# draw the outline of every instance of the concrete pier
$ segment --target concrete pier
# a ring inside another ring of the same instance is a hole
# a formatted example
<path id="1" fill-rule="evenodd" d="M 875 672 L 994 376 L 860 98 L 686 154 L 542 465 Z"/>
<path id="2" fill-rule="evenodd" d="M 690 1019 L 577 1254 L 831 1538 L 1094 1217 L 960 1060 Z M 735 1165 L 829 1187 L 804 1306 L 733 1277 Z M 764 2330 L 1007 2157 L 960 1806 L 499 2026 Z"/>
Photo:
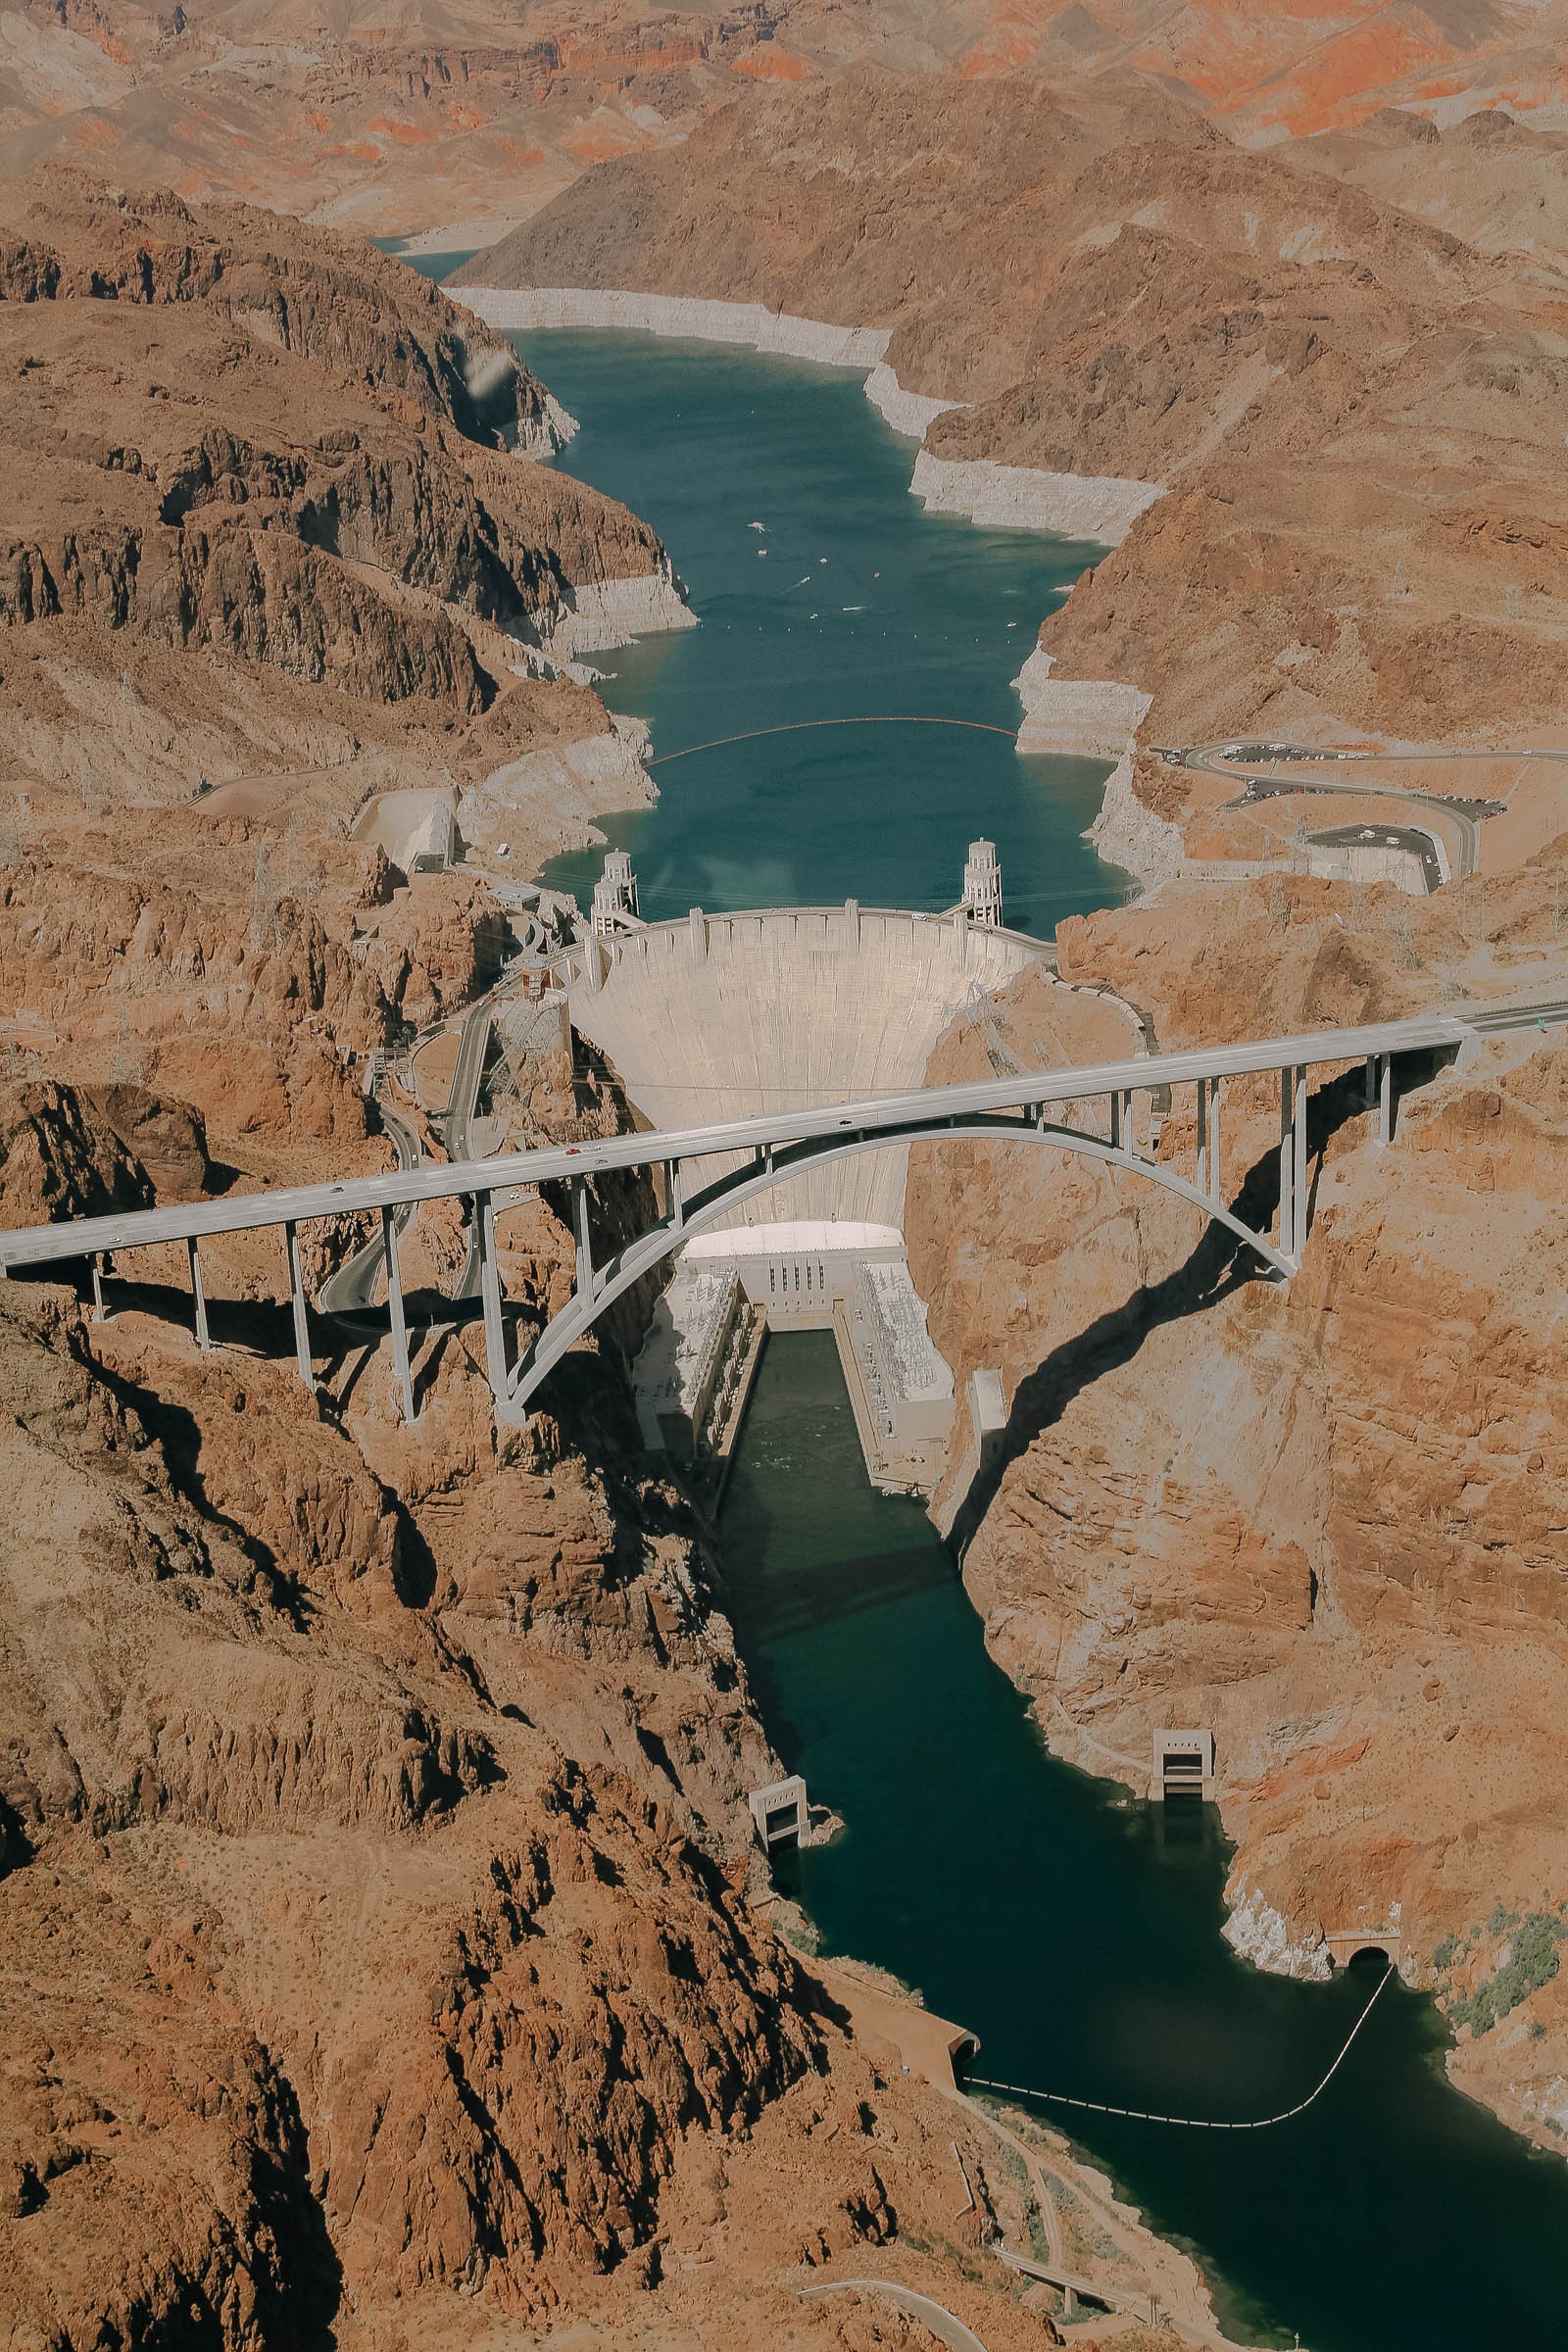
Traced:
<path id="1" fill-rule="evenodd" d="M 785 1843 L 804 1844 L 809 1839 L 810 1822 L 807 1787 L 804 1777 L 797 1775 L 750 1791 L 748 1802 L 758 1838 L 764 1851 Z"/>

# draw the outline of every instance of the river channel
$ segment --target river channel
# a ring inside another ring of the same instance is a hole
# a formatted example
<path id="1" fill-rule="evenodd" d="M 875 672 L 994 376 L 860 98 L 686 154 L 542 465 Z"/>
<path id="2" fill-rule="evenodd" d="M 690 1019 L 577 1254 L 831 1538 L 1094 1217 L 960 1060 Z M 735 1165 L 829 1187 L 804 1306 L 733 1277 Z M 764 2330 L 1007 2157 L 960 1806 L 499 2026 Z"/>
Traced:
<path id="1" fill-rule="evenodd" d="M 932 2007 L 981 2035 L 985 2074 L 1169 2113 L 1238 2119 L 1285 2108 L 1314 2084 L 1347 2034 L 1374 1981 L 1358 1970 L 1321 1986 L 1253 1971 L 1221 1941 L 1227 1846 L 1213 1812 L 1156 1809 L 1050 1757 L 1017 1692 L 991 1661 L 954 1561 L 916 1503 L 869 1489 L 829 1334 L 769 1341 L 726 1500 L 721 1536 L 738 1636 L 778 1751 L 848 1822 L 841 1839 L 789 1865 L 827 1951 L 855 1952 L 921 1988 Z M 924 515 L 906 492 L 911 451 L 882 427 L 852 374 L 634 335 L 546 333 L 519 338 L 528 360 L 583 424 L 561 464 L 632 504 L 665 538 L 703 626 L 598 657 L 609 703 L 652 721 L 656 754 L 803 717 L 904 710 L 1015 724 L 1009 682 L 1048 609 L 1089 551 Z M 1210 2276 L 1223 2325 L 1241 2340 L 1338 2352 L 1474 2352 L 1482 2344 L 1564 2341 L 1568 2167 L 1533 2152 L 1444 2080 L 1445 2029 L 1430 2002 L 1391 1984 L 1325 2097 L 1296 2122 L 1262 2133 L 1210 2133 L 1074 2115 L 1069 2128 L 1159 2230 L 1188 2244 Z M 952 902 L 969 836 L 999 841 L 1011 920 L 1032 931 L 1121 895 L 1081 838 L 1105 770 L 1090 762 L 1020 760 L 1000 736 L 868 727 L 773 738 L 667 765 L 659 807 L 606 824 L 637 860 L 644 915 L 844 899 L 931 908 Z M 597 856 L 556 860 L 547 878 L 587 896 Z"/>

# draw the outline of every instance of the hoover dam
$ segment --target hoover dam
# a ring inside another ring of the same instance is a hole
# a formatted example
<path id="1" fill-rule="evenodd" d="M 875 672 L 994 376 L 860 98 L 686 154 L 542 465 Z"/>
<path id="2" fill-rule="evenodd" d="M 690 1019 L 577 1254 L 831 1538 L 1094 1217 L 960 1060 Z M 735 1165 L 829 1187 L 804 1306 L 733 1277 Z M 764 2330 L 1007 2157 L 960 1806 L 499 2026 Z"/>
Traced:
<path id="1" fill-rule="evenodd" d="M 992 992 L 1030 963 L 1049 963 L 1050 949 L 1004 928 L 995 845 L 972 844 L 962 899 L 946 916 L 846 906 L 688 915 L 685 921 L 644 925 L 635 916 L 635 882 L 625 854 L 612 854 L 594 900 L 598 926 L 585 945 L 585 971 L 569 992 L 573 1029 L 612 1066 L 641 1121 L 663 1130 L 905 1092 L 920 1084 L 938 1036 L 955 1020 L 984 1019 Z M 930 1490 L 945 1460 L 954 1409 L 952 1378 L 927 1337 L 925 1311 L 909 1281 L 903 1233 L 907 1148 L 896 1147 L 801 1174 L 748 1201 L 688 1247 L 638 1363 L 637 1387 L 646 1435 L 704 1454 L 738 1429 L 758 1350 L 746 1344 L 753 1315 L 776 1329 L 835 1329 L 869 1472 L 877 1484 Z M 710 1181 L 741 1162 L 717 1157 L 704 1167 Z"/>

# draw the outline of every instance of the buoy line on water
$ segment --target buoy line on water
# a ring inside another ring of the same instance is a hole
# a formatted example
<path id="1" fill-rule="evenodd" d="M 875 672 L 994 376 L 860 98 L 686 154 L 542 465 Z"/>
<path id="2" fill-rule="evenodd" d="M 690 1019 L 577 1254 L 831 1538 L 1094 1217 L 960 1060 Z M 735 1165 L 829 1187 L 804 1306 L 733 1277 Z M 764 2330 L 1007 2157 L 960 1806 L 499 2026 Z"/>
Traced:
<path id="1" fill-rule="evenodd" d="M 650 768 L 704 752 L 784 733 L 835 727 L 874 724 L 916 724 L 993 732 L 1015 742 L 1017 730 L 1000 724 L 922 714 L 861 714 L 789 722 L 745 732 L 664 753 L 643 763 Z"/>
<path id="2" fill-rule="evenodd" d="M 965 2077 L 965 2087 L 978 2087 L 1083 2110 L 1180 2128 L 1227 2132 L 1250 2132 L 1272 2128 L 1300 2115 L 1314 2104 L 1339 2070 L 1382 1991 L 1396 1971 L 1391 1962 L 1352 2027 L 1347 2040 L 1322 2079 L 1306 2098 L 1284 2111 L 1266 2118 L 1233 2121 L 1169 2116 L 969 2075 Z"/>

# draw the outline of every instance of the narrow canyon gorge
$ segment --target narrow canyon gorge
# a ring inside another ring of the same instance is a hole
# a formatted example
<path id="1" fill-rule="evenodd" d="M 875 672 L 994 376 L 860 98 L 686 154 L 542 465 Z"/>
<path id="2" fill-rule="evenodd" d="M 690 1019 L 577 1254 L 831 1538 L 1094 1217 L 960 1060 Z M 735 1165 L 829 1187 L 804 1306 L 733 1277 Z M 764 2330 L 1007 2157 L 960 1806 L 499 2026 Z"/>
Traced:
<path id="1" fill-rule="evenodd" d="M 1451 1015 L 1464 1039 L 1396 1055 L 1385 1109 L 1362 1053 L 1312 1066 L 1293 1254 L 1274 1068 L 1225 1078 L 1222 1176 L 1190 1080 L 1117 1097 L 1109 1156 L 929 1137 L 856 1199 L 853 1250 L 906 1271 L 951 1416 L 919 1499 L 1037 1741 L 1142 1819 L 1158 1734 L 1212 1735 L 1227 1943 L 1248 1969 L 1327 1987 L 1365 1940 L 1435 2009 L 1430 2059 L 1555 2181 L 1568 2151 L 1568 1821 L 1556 1779 L 1568 1749 L 1568 218 L 1559 6 L 1364 10 L 876 1 L 335 13 L 23 0 L 0 38 L 0 371 L 12 386 L 0 549 L 0 1230 L 397 1180 L 326 1212 L 58 1258 L 0 1278 L 0 1451 L 14 1501 L 0 1559 L 0 2322 L 16 2352 L 112 2346 L 674 2352 L 1288 2344 L 1285 2308 L 1090 2154 L 1069 2113 L 963 2083 L 972 2021 L 812 1922 L 810 1853 L 778 1862 L 756 1807 L 814 1729 L 786 1677 L 796 1619 L 751 1647 L 775 1427 L 680 1451 L 648 1402 L 647 1351 L 678 1255 L 648 1260 L 509 1410 L 551 1322 L 683 1213 L 680 1161 L 637 1162 L 637 1135 L 967 1084 L 1027 1082 L 1223 1045 Z M 903 614 L 813 513 L 806 575 L 759 479 L 691 578 L 668 475 L 746 474 L 744 375 L 705 412 L 686 377 L 721 349 L 777 355 L 785 403 L 848 384 L 907 518 L 940 535 Z M 828 823 L 890 845 L 845 909 L 745 842 L 819 819 L 751 738 L 916 715 L 948 725 L 942 858 L 927 873 L 916 752 L 846 750 Z M 962 867 L 980 736 L 1064 837 L 1003 858 L 1033 938 Z M 832 1258 L 851 1190 L 819 1172 L 730 1217 L 736 1254 Z M 854 1788 L 811 1787 L 813 1838 L 869 1871 Z M 672 836 L 690 754 L 730 744 L 736 778 Z M 469 1197 L 445 1167 L 545 1149 L 555 1172 Z M 777 718 L 807 633 L 824 615 L 821 703 Z M 1048 1932 L 1094 1970 L 1092 1900 L 1062 1885 Z M 567 360 L 632 412 L 632 463 L 571 387 Z M 1214 1199 L 1293 1259 L 1286 1280 L 1204 1209 Z M 1019 544 L 1060 550 L 1058 581 L 1009 568 Z M 707 1174 L 795 1148 L 760 1129 Z"/>

